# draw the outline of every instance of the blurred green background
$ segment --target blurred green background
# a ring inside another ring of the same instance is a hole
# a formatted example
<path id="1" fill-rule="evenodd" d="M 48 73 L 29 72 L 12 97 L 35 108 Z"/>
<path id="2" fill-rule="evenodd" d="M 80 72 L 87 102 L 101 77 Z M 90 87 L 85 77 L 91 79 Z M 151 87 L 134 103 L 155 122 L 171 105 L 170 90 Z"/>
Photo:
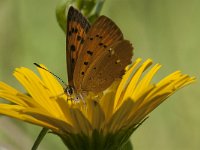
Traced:
<path id="1" fill-rule="evenodd" d="M 199 61 L 200 51 L 200 0 L 110 0 L 106 0 L 101 14 L 106 15 L 113 19 L 123 32 L 126 39 L 128 39 L 134 44 L 135 50 L 135 58 L 140 57 L 144 59 L 152 58 L 155 63 L 160 62 L 163 66 L 156 76 L 154 81 L 158 81 L 163 77 L 176 70 L 180 70 L 184 73 L 189 74 L 198 78 L 200 73 Z M 15 67 L 25 66 L 34 70 L 33 62 L 43 63 L 51 70 L 66 81 L 65 39 L 65 35 L 56 22 L 55 12 L 55 8 L 59 0 L 42 0 L 38 1 L 34 0 L 0 0 L 0 80 L 19 88 L 19 85 L 11 75 Z M 198 82 L 188 87 L 179 91 L 165 102 L 158 108 L 150 114 L 150 118 L 132 135 L 131 139 L 135 149 L 136 150 L 200 150 L 200 144 L 200 84 Z M 28 150 L 32 145 L 41 128 L 36 126 L 5 117 L 0 116 L 0 150 Z M 51 134 L 48 134 L 40 146 L 39 150 L 43 150 L 64 149 L 64 146 L 58 137 Z"/>

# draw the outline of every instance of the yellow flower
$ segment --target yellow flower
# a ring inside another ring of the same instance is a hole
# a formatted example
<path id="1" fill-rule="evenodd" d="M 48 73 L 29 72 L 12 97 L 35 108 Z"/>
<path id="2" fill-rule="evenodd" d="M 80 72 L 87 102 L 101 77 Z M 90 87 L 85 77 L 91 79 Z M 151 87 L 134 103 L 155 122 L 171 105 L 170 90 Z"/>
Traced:
<path id="1" fill-rule="evenodd" d="M 50 129 L 52 132 L 60 136 L 69 149 L 78 150 L 88 150 L 93 149 L 100 150 L 107 149 L 105 150 L 119 149 L 126 143 L 130 136 L 150 112 L 176 91 L 184 86 L 194 82 L 195 78 L 182 74 L 179 70 L 169 75 L 157 83 L 151 83 L 151 81 L 156 72 L 160 69 L 161 65 L 157 64 L 147 71 L 146 71 L 152 64 L 152 60 L 149 59 L 141 64 L 141 59 L 137 59 L 127 70 L 121 81 L 114 82 L 112 86 L 101 94 L 101 96 L 94 96 L 93 94 L 89 94 L 85 99 L 86 104 L 73 102 L 68 100 L 67 95 L 63 94 L 64 90 L 58 81 L 48 72 L 42 69 L 38 68 L 41 78 L 37 76 L 30 70 L 26 68 L 17 68 L 14 73 L 14 75 L 30 95 L 25 94 L 2 82 L 0 82 L 0 97 L 12 103 L 0 103 L 0 114 L 1 114 L 15 118 Z"/>

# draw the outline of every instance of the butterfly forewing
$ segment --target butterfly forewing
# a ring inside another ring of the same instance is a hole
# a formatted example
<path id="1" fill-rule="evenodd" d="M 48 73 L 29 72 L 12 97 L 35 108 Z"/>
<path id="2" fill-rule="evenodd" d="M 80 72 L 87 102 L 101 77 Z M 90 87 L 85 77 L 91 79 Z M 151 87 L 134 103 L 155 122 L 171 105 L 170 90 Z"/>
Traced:
<path id="1" fill-rule="evenodd" d="M 79 56 L 79 51 L 80 53 L 83 47 L 86 36 L 86 34 L 90 27 L 90 25 L 86 18 L 77 10 L 72 7 L 70 7 L 68 12 L 67 25 L 67 30 L 66 37 L 67 35 L 66 42 L 66 50 L 67 56 L 66 54 L 67 60 L 68 79 L 69 85 L 73 86 L 73 74 L 76 63 Z"/>
<path id="2" fill-rule="evenodd" d="M 86 36 L 85 43 L 84 41 L 83 47 L 77 60 L 76 65 L 74 72 L 74 82 L 75 88 L 79 90 L 79 89 L 86 90 L 81 87 L 85 87 L 84 83 L 86 82 L 82 83 L 83 79 L 84 78 L 89 76 L 90 79 L 90 74 L 86 71 L 90 68 L 91 70 L 91 64 L 95 63 L 97 58 L 99 58 L 106 53 L 111 46 L 112 45 L 119 41 L 123 40 L 123 34 L 114 22 L 108 18 L 104 16 L 100 16 L 90 28 Z"/>
<path id="3" fill-rule="evenodd" d="M 97 57 L 88 69 L 83 79 L 81 88 L 87 91 L 99 92 L 102 91 L 112 84 L 112 83 L 116 78 L 120 78 L 124 74 L 126 66 L 131 63 L 132 54 L 133 48 L 129 41 L 125 40 L 122 40 L 117 42 L 110 46 L 110 48 L 107 48 L 105 52 L 104 50 L 99 57 Z"/>

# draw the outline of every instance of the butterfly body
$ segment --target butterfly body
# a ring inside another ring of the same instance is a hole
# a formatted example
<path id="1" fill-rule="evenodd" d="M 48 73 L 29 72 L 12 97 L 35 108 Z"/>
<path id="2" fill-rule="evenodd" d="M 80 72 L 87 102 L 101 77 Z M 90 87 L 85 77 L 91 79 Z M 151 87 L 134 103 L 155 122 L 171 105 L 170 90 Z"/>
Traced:
<path id="1" fill-rule="evenodd" d="M 67 57 L 68 81 L 69 85 L 73 88 L 75 93 L 93 92 L 96 93 L 101 92 L 110 86 L 115 79 L 121 78 L 125 71 L 125 67 L 131 63 L 133 48 L 130 42 L 126 40 L 124 40 L 122 32 L 112 20 L 105 16 L 100 16 L 91 26 L 85 17 L 77 10 L 72 7 L 69 8 L 67 23 L 67 51 L 66 49 Z"/>

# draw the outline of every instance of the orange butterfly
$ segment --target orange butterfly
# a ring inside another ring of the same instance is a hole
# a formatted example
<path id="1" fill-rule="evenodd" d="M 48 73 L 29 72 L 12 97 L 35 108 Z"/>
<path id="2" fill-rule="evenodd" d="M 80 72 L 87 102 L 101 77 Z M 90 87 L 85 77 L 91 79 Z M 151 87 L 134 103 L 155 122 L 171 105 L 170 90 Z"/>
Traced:
<path id="1" fill-rule="evenodd" d="M 133 48 L 130 42 L 126 40 L 124 40 L 122 32 L 112 20 L 105 16 L 100 16 L 91 26 L 87 20 L 79 11 L 72 7 L 70 7 L 68 13 L 67 22 L 66 45 L 66 53 L 68 76 L 68 81 L 69 87 L 66 92 L 70 95 L 74 93 L 79 94 L 90 91 L 96 93 L 101 92 L 107 88 L 112 84 L 115 79 L 122 77 L 125 71 L 125 67 L 131 63 L 131 59 L 133 54 Z"/>

